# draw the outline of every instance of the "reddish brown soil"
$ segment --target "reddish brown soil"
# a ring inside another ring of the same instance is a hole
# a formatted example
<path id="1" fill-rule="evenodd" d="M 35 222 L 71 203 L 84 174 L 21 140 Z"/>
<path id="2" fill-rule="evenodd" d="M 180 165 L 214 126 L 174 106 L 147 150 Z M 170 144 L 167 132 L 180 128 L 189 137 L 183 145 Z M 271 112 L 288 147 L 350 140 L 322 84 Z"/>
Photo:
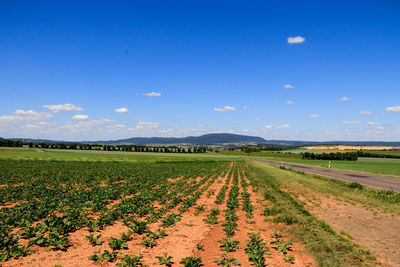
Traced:
<path id="1" fill-rule="evenodd" d="M 24 258 L 16 259 L 3 263 L 4 266 L 22 265 L 29 266 L 53 266 L 57 264 L 64 266 L 114 266 L 116 262 L 121 262 L 122 255 L 143 255 L 143 262 L 150 266 L 158 266 L 156 256 L 167 254 L 173 257 L 174 265 L 178 265 L 182 258 L 190 256 L 202 256 L 204 266 L 217 266 L 214 262 L 215 258 L 220 258 L 223 252 L 219 247 L 218 240 L 225 236 L 222 224 L 224 220 L 224 212 L 232 180 L 226 193 L 225 203 L 218 205 L 214 202 L 217 195 L 227 177 L 227 171 L 224 176 L 217 179 L 197 201 L 197 205 L 205 205 L 206 210 L 198 214 L 194 206 L 182 215 L 182 219 L 175 226 L 164 229 L 168 234 L 167 238 L 157 240 L 157 246 L 153 248 L 146 248 L 140 244 L 144 235 L 134 235 L 132 240 L 127 242 L 129 249 L 121 251 L 118 261 L 113 263 L 105 262 L 98 264 L 87 259 L 97 251 L 111 250 L 108 244 L 111 237 L 119 238 L 121 233 L 128 232 L 129 228 L 119 221 L 101 231 L 103 244 L 93 247 L 84 237 L 90 234 L 85 228 L 70 234 L 70 246 L 67 251 L 54 251 L 49 248 L 34 247 L 37 251 L 33 254 Z M 247 256 L 244 252 L 249 232 L 259 232 L 273 254 L 265 258 L 269 266 L 316 266 L 315 261 L 308 255 L 304 253 L 304 248 L 300 243 L 294 242 L 292 254 L 296 256 L 293 264 L 285 263 L 282 255 L 273 249 L 269 244 L 271 240 L 270 235 L 277 226 L 264 221 L 264 217 L 260 215 L 265 205 L 260 196 L 252 191 L 250 185 L 248 189 L 251 194 L 251 200 L 255 208 L 253 220 L 255 224 L 247 224 L 245 214 L 241 209 L 237 211 L 239 218 L 234 239 L 240 241 L 239 250 L 228 255 L 239 260 L 243 266 L 251 266 Z M 216 225 L 210 225 L 203 220 L 209 213 L 211 209 L 218 207 L 221 212 L 218 219 L 220 223 Z M 159 227 L 160 221 L 149 225 L 150 230 L 154 231 Z M 204 251 L 198 251 L 196 247 L 197 244 L 204 244 Z M 205 196 L 209 190 L 215 190 L 215 194 L 210 197 Z M 167 213 L 177 212 L 177 207 Z M 206 182 L 201 188 L 208 186 Z M 232 162 L 230 168 L 234 167 Z M 218 184 L 218 180 L 223 181 Z"/>
<path id="2" fill-rule="evenodd" d="M 399 248 L 400 246 L 400 217 L 397 215 L 393 215 L 376 212 L 375 213 L 358 204 L 353 204 L 334 198 L 329 198 L 320 196 L 320 207 L 308 201 L 306 207 L 313 213 L 324 220 L 329 224 L 338 232 L 343 230 L 353 238 L 355 242 L 370 250 L 384 266 L 400 266 Z"/>

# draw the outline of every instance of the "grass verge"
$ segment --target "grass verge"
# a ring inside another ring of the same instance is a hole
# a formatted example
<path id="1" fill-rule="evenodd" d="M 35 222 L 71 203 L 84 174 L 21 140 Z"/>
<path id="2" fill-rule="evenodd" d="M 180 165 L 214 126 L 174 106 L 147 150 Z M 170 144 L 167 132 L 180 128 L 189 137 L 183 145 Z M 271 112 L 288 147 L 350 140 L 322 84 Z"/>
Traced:
<path id="1" fill-rule="evenodd" d="M 296 200 L 288 193 L 281 190 L 282 183 L 273 175 L 258 167 L 256 163 L 246 161 L 248 176 L 254 186 L 261 191 L 272 206 L 269 215 L 276 215 L 273 220 L 277 223 L 284 222 L 287 226 L 287 231 L 291 232 L 295 237 L 302 241 L 309 253 L 313 255 L 320 266 L 376 266 L 375 258 L 370 252 L 359 247 L 350 240 L 338 234 L 327 224 L 322 220 L 318 219 L 303 207 L 303 204 Z"/>

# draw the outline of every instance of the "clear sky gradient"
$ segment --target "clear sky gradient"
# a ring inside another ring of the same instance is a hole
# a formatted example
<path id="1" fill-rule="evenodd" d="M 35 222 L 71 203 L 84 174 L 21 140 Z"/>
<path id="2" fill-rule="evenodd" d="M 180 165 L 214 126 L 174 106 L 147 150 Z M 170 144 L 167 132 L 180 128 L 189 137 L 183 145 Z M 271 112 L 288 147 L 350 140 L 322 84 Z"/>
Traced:
<path id="1" fill-rule="evenodd" d="M 91 140 L 124 138 L 136 136 L 178 136 L 199 135 L 212 132 L 228 132 L 261 136 L 267 139 L 314 140 L 375 140 L 400 141 L 400 1 L 129 1 L 0 1 L 0 137 L 46 138 L 62 140 Z"/>

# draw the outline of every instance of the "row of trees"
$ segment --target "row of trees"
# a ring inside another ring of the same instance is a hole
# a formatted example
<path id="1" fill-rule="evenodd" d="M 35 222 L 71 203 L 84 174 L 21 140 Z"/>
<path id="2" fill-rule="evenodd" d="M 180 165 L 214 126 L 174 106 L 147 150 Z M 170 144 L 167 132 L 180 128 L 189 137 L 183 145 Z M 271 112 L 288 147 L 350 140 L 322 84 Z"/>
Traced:
<path id="1" fill-rule="evenodd" d="M 0 147 L 21 147 L 25 144 L 21 141 L 14 141 L 6 139 L 1 139 L 0 137 Z"/>
<path id="2" fill-rule="evenodd" d="M 113 145 L 91 144 L 87 144 L 65 143 L 28 143 L 29 147 L 34 148 L 59 149 L 85 150 L 92 150 L 115 151 L 140 152 L 150 152 L 173 153 L 206 153 L 206 147 L 198 147 L 186 148 L 174 146 L 149 146 L 127 145 Z"/>
<path id="3" fill-rule="evenodd" d="M 339 153 L 341 152 L 333 153 L 320 153 L 304 152 L 306 153 L 301 153 L 302 157 L 302 159 L 317 160 L 337 160 L 354 161 L 358 160 L 357 152 L 353 152 Z"/>
<path id="4" fill-rule="evenodd" d="M 385 154 L 369 152 L 362 151 L 358 151 L 356 152 L 358 157 L 365 157 L 382 158 L 400 158 L 400 154 L 397 155 L 393 154 Z"/>

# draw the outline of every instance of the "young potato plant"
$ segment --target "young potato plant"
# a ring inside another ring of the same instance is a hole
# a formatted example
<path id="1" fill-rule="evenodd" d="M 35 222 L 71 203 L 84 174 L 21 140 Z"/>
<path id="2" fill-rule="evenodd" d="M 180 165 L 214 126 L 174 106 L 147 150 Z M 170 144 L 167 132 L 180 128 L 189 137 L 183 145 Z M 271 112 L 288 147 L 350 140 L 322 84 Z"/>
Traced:
<path id="1" fill-rule="evenodd" d="M 121 267 L 130 267 L 141 266 L 143 265 L 142 258 L 143 260 L 143 255 L 139 254 L 141 255 L 125 255 L 122 263 L 117 263 L 116 266 Z"/>
<path id="2" fill-rule="evenodd" d="M 233 240 L 232 240 L 228 238 L 223 238 L 217 242 L 219 242 L 221 244 L 220 247 L 223 251 L 229 252 L 233 252 L 237 250 L 236 246 L 241 242 Z"/>
<path id="3" fill-rule="evenodd" d="M 218 224 L 217 215 L 219 215 L 220 211 L 217 209 L 211 209 L 211 213 L 209 215 L 205 216 L 207 217 L 203 220 L 209 224 Z"/>
<path id="4" fill-rule="evenodd" d="M 129 249 L 128 248 L 128 247 L 125 240 L 124 242 L 122 239 L 112 238 L 111 239 L 109 243 L 110 248 L 113 250 Z"/>
<path id="5" fill-rule="evenodd" d="M 142 239 L 141 245 L 142 245 L 146 247 L 152 248 L 156 246 L 157 246 L 157 242 L 153 239 L 144 237 Z"/>
<path id="6" fill-rule="evenodd" d="M 197 257 L 191 256 L 189 257 L 184 258 L 179 262 L 185 267 L 200 267 L 202 262 L 202 258 L 201 257 Z"/>
<path id="7" fill-rule="evenodd" d="M 222 259 L 220 259 L 218 258 L 213 261 L 216 263 L 218 264 L 216 265 L 222 265 L 224 267 L 229 267 L 233 265 L 237 266 L 241 265 L 240 261 L 234 258 L 228 258 L 227 254 L 225 252 L 222 256 Z"/>
<path id="8" fill-rule="evenodd" d="M 181 220 L 181 216 L 178 214 L 170 214 L 168 215 L 162 219 L 161 227 L 170 227 L 175 225 L 175 223 L 180 221 Z"/>
<path id="9" fill-rule="evenodd" d="M 86 236 L 86 239 L 93 245 L 91 246 L 101 245 L 102 243 L 103 242 L 98 239 L 100 239 L 102 235 L 100 234 L 96 236 L 95 236 L 92 234 L 88 235 L 90 236 Z"/>
<path id="10" fill-rule="evenodd" d="M 250 261 L 257 267 L 262 267 L 266 266 L 264 256 L 265 254 L 270 255 L 271 253 L 269 250 L 265 249 L 266 243 L 264 243 L 260 235 L 255 233 L 249 233 L 249 236 L 250 240 L 247 240 L 247 246 L 245 249 L 245 251 L 248 256 Z"/>
<path id="11" fill-rule="evenodd" d="M 172 258 L 174 257 L 170 256 L 168 256 L 165 252 L 165 255 L 163 256 L 157 256 L 155 257 L 159 260 L 159 264 L 161 265 L 172 266 L 173 263 Z"/>

